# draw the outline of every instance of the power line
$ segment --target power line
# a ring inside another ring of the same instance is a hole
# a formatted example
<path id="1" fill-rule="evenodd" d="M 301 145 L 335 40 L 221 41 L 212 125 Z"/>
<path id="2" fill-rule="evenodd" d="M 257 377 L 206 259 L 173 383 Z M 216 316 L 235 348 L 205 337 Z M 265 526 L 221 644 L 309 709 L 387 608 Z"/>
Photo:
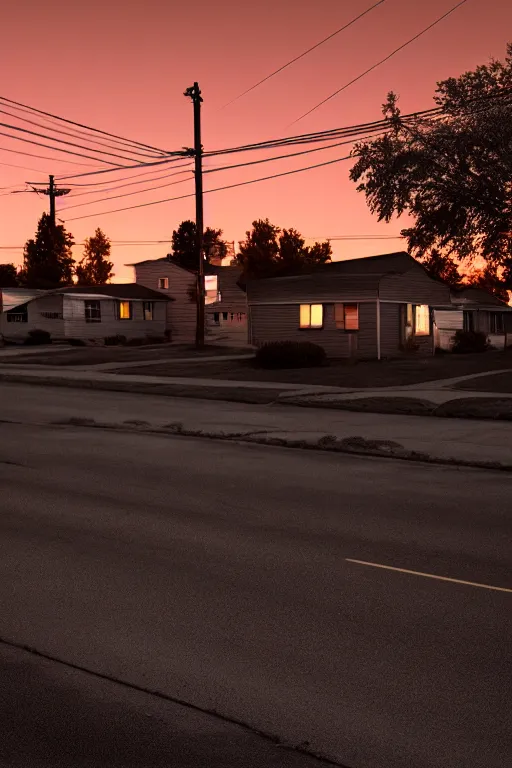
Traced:
<path id="1" fill-rule="evenodd" d="M 49 140 L 55 143 L 59 143 L 93 152 L 107 156 L 129 161 L 134 163 L 134 158 L 128 156 L 97 149 L 73 142 L 58 138 L 56 138 L 18 126 L 0 122 L 0 126 L 31 135 Z M 101 158 L 95 158 L 104 163 L 109 162 Z M 55 147 L 55 150 L 62 151 L 59 147 Z"/>
<path id="2" fill-rule="evenodd" d="M 204 190 L 204 194 L 221 191 L 252 184 L 301 172 L 306 171 L 352 159 L 352 154 L 344 157 L 328 161 L 305 167 L 247 181 L 232 184 L 208 190 Z M 69 219 L 66 221 L 74 221 L 87 218 L 96 217 L 108 214 L 141 208 L 196 196 L 195 193 L 188 194 L 166 199 L 144 203 L 132 206 L 95 213 Z"/>
<path id="3" fill-rule="evenodd" d="M 0 131 L 0 134 L 16 140 L 49 149 L 53 151 L 57 151 L 83 158 L 94 160 L 97 163 L 101 162 L 102 163 L 111 165 L 120 168 L 126 168 L 131 166 L 125 166 L 108 161 L 98 157 L 94 157 L 62 148 L 49 145 L 19 136 L 14 136 L 10 134 Z M 6 124 L 0 123 L 1 126 Z"/>
<path id="4" fill-rule="evenodd" d="M 80 178 L 93 175 L 116 172 L 122 170 L 128 170 L 141 168 L 152 167 L 168 164 L 190 156 L 189 151 L 186 151 L 173 153 L 177 156 L 175 157 L 164 160 L 145 163 L 140 163 L 129 166 L 120 166 L 117 168 L 112 168 L 102 169 L 95 171 L 58 177 L 59 182 L 60 181 L 76 178 Z"/>
<path id="5" fill-rule="evenodd" d="M 128 139 L 93 127 L 63 118 L 59 116 L 21 103 L 4 97 L 0 97 L 1 100 L 10 104 L 27 109 L 42 115 L 82 128 L 113 138 L 128 142 L 144 148 L 167 154 L 165 151 L 151 145 Z"/>
<path id="6" fill-rule="evenodd" d="M 325 38 L 283 65 L 241 93 L 226 104 L 221 108 L 223 109 L 235 102 L 267 81 L 316 49 L 350 27 L 373 10 L 384 3 L 386 0 L 380 0 L 347 23 Z"/>
<path id="7" fill-rule="evenodd" d="M 0 108 L 0 113 L 7 115 L 15 119 L 58 134 L 59 135 L 69 136 L 73 138 L 77 138 L 77 133 L 66 131 L 60 128 L 56 129 L 33 120 L 20 116 L 14 113 Z M 154 158 L 155 154 L 152 151 L 150 155 L 146 150 L 144 153 L 137 149 L 133 149 L 124 145 L 117 146 L 102 141 L 92 136 L 92 138 L 81 132 L 78 136 L 82 135 L 91 143 L 111 149 L 121 149 L 128 152 L 132 155 L 148 158 Z M 53 139 L 53 137 L 45 137 L 57 142 L 62 139 Z M 86 147 L 86 149 L 93 151 L 102 151 Z M 125 158 L 127 159 L 134 160 L 138 158 Z M 71 144 L 74 146 L 80 146 L 82 145 Z M 157 156 L 162 157 L 161 152 Z"/>
<path id="8" fill-rule="evenodd" d="M 46 160 L 53 162 L 61 162 L 70 163 L 74 165 L 88 167 L 93 167 L 97 168 L 99 166 L 89 163 L 82 163 L 74 160 L 70 160 L 63 158 L 58 158 L 43 156 L 36 154 L 32 153 L 24 152 L 20 150 L 12 149 L 4 147 L 0 147 L 0 151 L 3 151 L 12 153 L 36 158 Z M 95 162 L 100 162 L 97 158 Z M 50 149 L 54 149 L 52 146 Z"/>
<path id="9" fill-rule="evenodd" d="M 126 176 L 123 176 L 118 179 L 110 179 L 106 181 L 98 182 L 90 182 L 82 184 L 72 182 L 68 185 L 74 188 L 98 186 L 102 186 L 110 184 L 114 184 L 120 181 L 130 180 L 134 178 L 151 175 L 160 172 L 160 167 L 152 170 L 136 174 L 130 174 Z M 176 168 L 185 167 L 191 164 L 193 160 L 191 160 L 186 163 L 174 166 Z M 59 180 L 64 180 L 62 176 Z"/>
<path id="10" fill-rule="evenodd" d="M 302 120 L 351 85 L 358 81 L 384 63 L 390 59 L 396 54 L 415 41 L 450 15 L 469 0 L 461 0 L 457 4 L 444 14 L 438 18 L 432 23 L 406 42 L 397 48 L 384 58 L 350 81 L 295 120 L 289 125 L 292 125 Z"/>
<path id="11" fill-rule="evenodd" d="M 190 178 L 155 186 L 118 195 L 113 195 L 108 197 L 67 206 L 59 211 L 60 213 L 76 207 L 82 207 L 88 205 L 94 205 L 94 204 L 135 195 L 160 189 L 194 180 L 192 176 Z"/>
<path id="12" fill-rule="evenodd" d="M 140 180 L 138 181 L 134 181 L 105 189 L 100 190 L 94 189 L 76 193 L 72 195 L 73 199 L 81 196 L 95 194 L 99 192 L 108 192 L 127 187 L 146 183 L 146 180 Z M 157 181 L 188 173 L 193 173 L 192 169 L 190 168 L 184 171 L 179 171 L 150 179 L 151 182 Z"/>

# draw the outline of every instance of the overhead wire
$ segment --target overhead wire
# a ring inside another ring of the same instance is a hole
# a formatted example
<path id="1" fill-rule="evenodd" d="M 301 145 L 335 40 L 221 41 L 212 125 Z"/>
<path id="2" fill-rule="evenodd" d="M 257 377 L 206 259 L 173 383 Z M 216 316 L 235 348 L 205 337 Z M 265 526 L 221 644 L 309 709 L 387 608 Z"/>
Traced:
<path id="1" fill-rule="evenodd" d="M 55 151 L 61 152 L 83 158 L 93 160 L 97 163 L 109 164 L 118 168 L 125 168 L 131 166 L 126 166 L 96 157 L 76 152 L 60 147 L 56 147 L 19 136 L 14 136 L 10 134 L 0 131 L 0 135 L 6 136 L 6 137 Z M 0 123 L 3 127 L 6 124 Z"/>
<path id="2" fill-rule="evenodd" d="M 166 151 L 148 144 L 125 138 L 121 136 L 111 133 L 71 120 L 53 114 L 7 98 L 2 96 L 0 100 L 16 106 L 21 107 L 53 119 L 98 133 L 108 137 L 118 139 L 147 149 L 151 149 L 161 153 Z"/>
<path id="3" fill-rule="evenodd" d="M 98 149 L 59 138 L 55 138 L 26 128 L 2 122 L 0 122 L 0 126 L 16 131 L 46 139 L 55 143 L 78 148 L 91 152 L 95 152 L 106 156 L 134 162 L 135 158 L 120 154 Z M 96 159 L 104 163 L 110 162 L 101 157 Z M 61 151 L 60 147 L 55 147 L 56 150 Z"/>
<path id="4" fill-rule="evenodd" d="M 317 43 L 283 65 L 232 99 L 223 106 L 222 109 L 226 108 L 270 79 L 292 65 L 336 36 L 350 27 L 386 1 L 387 0 L 378 0 L 378 1 L 344 25 Z"/>
<path id="5" fill-rule="evenodd" d="M 4 147 L 0 147 L 0 151 L 4 151 L 7 152 L 36 158 L 46 160 L 53 162 L 63 162 L 79 166 L 88 167 L 98 168 L 98 166 L 90 163 L 82 163 L 75 160 L 70 160 L 66 158 L 58 158 L 43 156 L 36 154 L 22 151 L 22 150 L 13 149 Z M 54 149 L 51 146 L 50 149 Z M 95 160 L 98 162 L 98 159 Z"/>
<path id="6" fill-rule="evenodd" d="M 469 0 L 461 0 L 441 16 L 414 36 L 394 50 L 385 57 L 354 78 L 293 121 L 290 125 L 295 124 L 311 114 L 323 105 L 353 84 L 357 82 L 380 66 L 386 62 L 399 52 L 417 40 L 453 13 Z"/>
<path id="7" fill-rule="evenodd" d="M 66 181 L 75 178 L 80 178 L 107 173 L 111 173 L 122 170 L 128 170 L 142 168 L 153 167 L 172 163 L 184 158 L 185 157 L 190 157 L 190 153 L 186 151 L 173 153 L 177 156 L 159 161 L 140 163 L 128 166 L 120 166 L 117 168 L 100 169 L 95 171 L 56 177 L 58 181 Z"/>
<path id="8" fill-rule="evenodd" d="M 343 157 L 305 167 L 246 181 L 207 190 L 204 190 L 204 194 L 207 194 L 230 189 L 294 174 L 330 165 L 351 159 L 352 155 Z M 196 196 L 195 193 L 191 193 L 171 198 L 149 202 L 117 209 L 89 214 L 83 216 L 66 219 L 66 221 L 73 221 L 87 218 L 96 217 L 112 213 L 141 208 Z"/>
<path id="9" fill-rule="evenodd" d="M 87 195 L 96 194 L 99 192 L 108 192 L 115 191 L 122 188 L 147 183 L 146 179 L 134 181 L 108 188 L 104 190 L 90 189 L 90 190 L 74 193 L 74 189 L 71 190 L 71 195 L 70 199 Z M 191 168 L 186 169 L 188 170 L 176 171 L 170 174 L 166 174 L 162 176 L 158 176 L 148 181 L 153 182 L 172 177 L 189 173 L 193 173 L 193 169 Z"/>
<path id="10" fill-rule="evenodd" d="M 35 121 L 0 108 L 0 113 L 4 114 L 14 119 L 58 134 L 74 138 L 81 137 L 73 132 L 61 129 L 63 128 L 54 129 L 39 122 Z M 110 149 L 120 149 L 138 157 L 148 158 L 155 158 L 155 153 L 146 151 L 142 152 L 138 149 L 132 149 L 123 145 L 119 146 L 107 143 L 95 137 L 88 137 L 84 134 L 88 142 Z M 99 151 L 85 146 L 86 150 Z M 137 157 L 129 157 L 133 162 Z M 157 157 L 162 157 L 162 153 L 158 153 Z M 49 136 L 54 141 L 60 140 Z"/>

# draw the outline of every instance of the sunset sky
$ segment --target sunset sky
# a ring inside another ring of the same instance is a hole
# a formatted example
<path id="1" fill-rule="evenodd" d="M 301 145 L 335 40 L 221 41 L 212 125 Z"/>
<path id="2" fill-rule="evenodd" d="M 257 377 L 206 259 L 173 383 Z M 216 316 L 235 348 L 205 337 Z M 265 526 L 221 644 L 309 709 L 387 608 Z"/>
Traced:
<path id="1" fill-rule="evenodd" d="M 512 3 L 508 0 L 471 0 L 416 42 L 299 123 L 289 124 L 326 96 L 391 52 L 454 5 L 456 0 L 387 0 L 355 25 L 227 108 L 222 108 L 226 102 L 369 7 L 372 0 L 260 1 L 252 4 L 223 0 L 182 4 L 157 0 L 92 0 L 81 4 L 68 0 L 4 2 L 0 17 L 3 32 L 0 59 L 3 74 L 1 95 L 69 119 L 170 150 L 192 145 L 192 105 L 182 92 L 197 79 L 203 92 L 203 144 L 209 150 L 380 119 L 387 91 L 396 90 L 404 113 L 431 107 L 436 82 L 475 67 L 492 57 L 503 58 L 507 41 L 512 38 Z M 265 218 L 282 227 L 294 227 L 310 238 L 358 235 L 397 236 L 402 223 L 378 224 L 348 176 L 350 161 L 303 173 L 205 196 L 205 225 L 223 229 L 226 240 L 239 241 L 255 218 Z M 98 195 L 61 198 L 57 209 L 63 219 L 90 214 L 98 215 L 66 224 L 78 243 L 100 226 L 113 241 L 169 240 L 180 220 L 194 217 L 194 197 L 130 211 L 102 215 L 102 211 L 193 192 L 192 177 L 182 184 L 60 212 L 65 207 L 102 197 Z M 49 201 L 34 194 L 3 194 L 12 186 L 88 170 L 71 162 L 41 160 L 0 150 L 0 262 L 22 262 L 22 248 L 7 251 L 6 246 L 20 246 L 35 233 L 37 221 Z M 206 175 L 205 189 L 277 173 L 348 154 L 342 147 L 298 158 Z M 126 263 L 166 255 L 169 245 L 113 246 L 116 281 L 132 279 Z M 335 258 L 347 258 L 400 250 L 400 240 L 333 241 Z M 66 158 L 64 154 L 45 150 L 0 136 L 0 147 Z M 186 178 L 153 181 L 150 174 L 142 189 Z M 253 155 L 234 155 L 239 163 Z M 204 165 L 220 165 L 219 157 Z M 129 172 L 112 174 L 113 181 Z"/>

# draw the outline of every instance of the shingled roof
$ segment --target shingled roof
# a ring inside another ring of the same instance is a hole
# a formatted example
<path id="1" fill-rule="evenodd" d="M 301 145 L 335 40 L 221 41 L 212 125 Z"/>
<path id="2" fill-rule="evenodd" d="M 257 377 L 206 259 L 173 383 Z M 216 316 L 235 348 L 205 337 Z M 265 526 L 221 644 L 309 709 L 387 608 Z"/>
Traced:
<path id="1" fill-rule="evenodd" d="M 99 286 L 70 286 L 56 290 L 55 293 L 64 293 L 76 295 L 82 294 L 107 296 L 115 299 L 158 301 L 175 301 L 172 297 L 139 284 L 135 283 L 128 284 L 122 283 L 117 284 L 113 283 Z"/>

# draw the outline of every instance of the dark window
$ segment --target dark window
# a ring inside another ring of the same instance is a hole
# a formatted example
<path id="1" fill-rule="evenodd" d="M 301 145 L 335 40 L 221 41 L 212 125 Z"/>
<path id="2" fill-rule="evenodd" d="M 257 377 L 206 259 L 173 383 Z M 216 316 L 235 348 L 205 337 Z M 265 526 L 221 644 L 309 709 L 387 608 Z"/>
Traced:
<path id="1" fill-rule="evenodd" d="M 154 318 L 154 302 L 143 302 L 143 317 L 145 321 L 152 321 Z"/>
<path id="2" fill-rule="evenodd" d="M 100 301 L 84 301 L 85 311 L 85 318 L 86 322 L 101 322 L 101 305 Z"/>
<path id="3" fill-rule="evenodd" d="M 463 331 L 474 331 L 474 313 L 471 311 L 463 311 Z"/>
<path id="4" fill-rule="evenodd" d="M 228 319 L 228 314 L 229 313 L 225 312 L 223 314 L 223 320 L 227 321 Z"/>
<path id="5" fill-rule="evenodd" d="M 334 317 L 336 329 L 350 331 L 359 330 L 359 319 L 358 304 L 334 304 Z"/>
<path id="6" fill-rule="evenodd" d="M 219 313 L 217 312 L 215 312 L 213 316 L 214 320 L 214 323 L 219 324 Z"/>
<path id="7" fill-rule="evenodd" d="M 8 311 L 6 314 L 8 324 L 9 323 L 24 323 L 28 322 L 28 314 L 26 310 L 23 312 L 16 312 Z"/>
<path id="8" fill-rule="evenodd" d="M 503 313 L 499 312 L 490 312 L 490 334 L 504 334 L 504 317 Z"/>
<path id="9" fill-rule="evenodd" d="M 40 315 L 46 319 L 61 319 L 63 318 L 63 314 L 59 312 L 41 312 Z"/>

